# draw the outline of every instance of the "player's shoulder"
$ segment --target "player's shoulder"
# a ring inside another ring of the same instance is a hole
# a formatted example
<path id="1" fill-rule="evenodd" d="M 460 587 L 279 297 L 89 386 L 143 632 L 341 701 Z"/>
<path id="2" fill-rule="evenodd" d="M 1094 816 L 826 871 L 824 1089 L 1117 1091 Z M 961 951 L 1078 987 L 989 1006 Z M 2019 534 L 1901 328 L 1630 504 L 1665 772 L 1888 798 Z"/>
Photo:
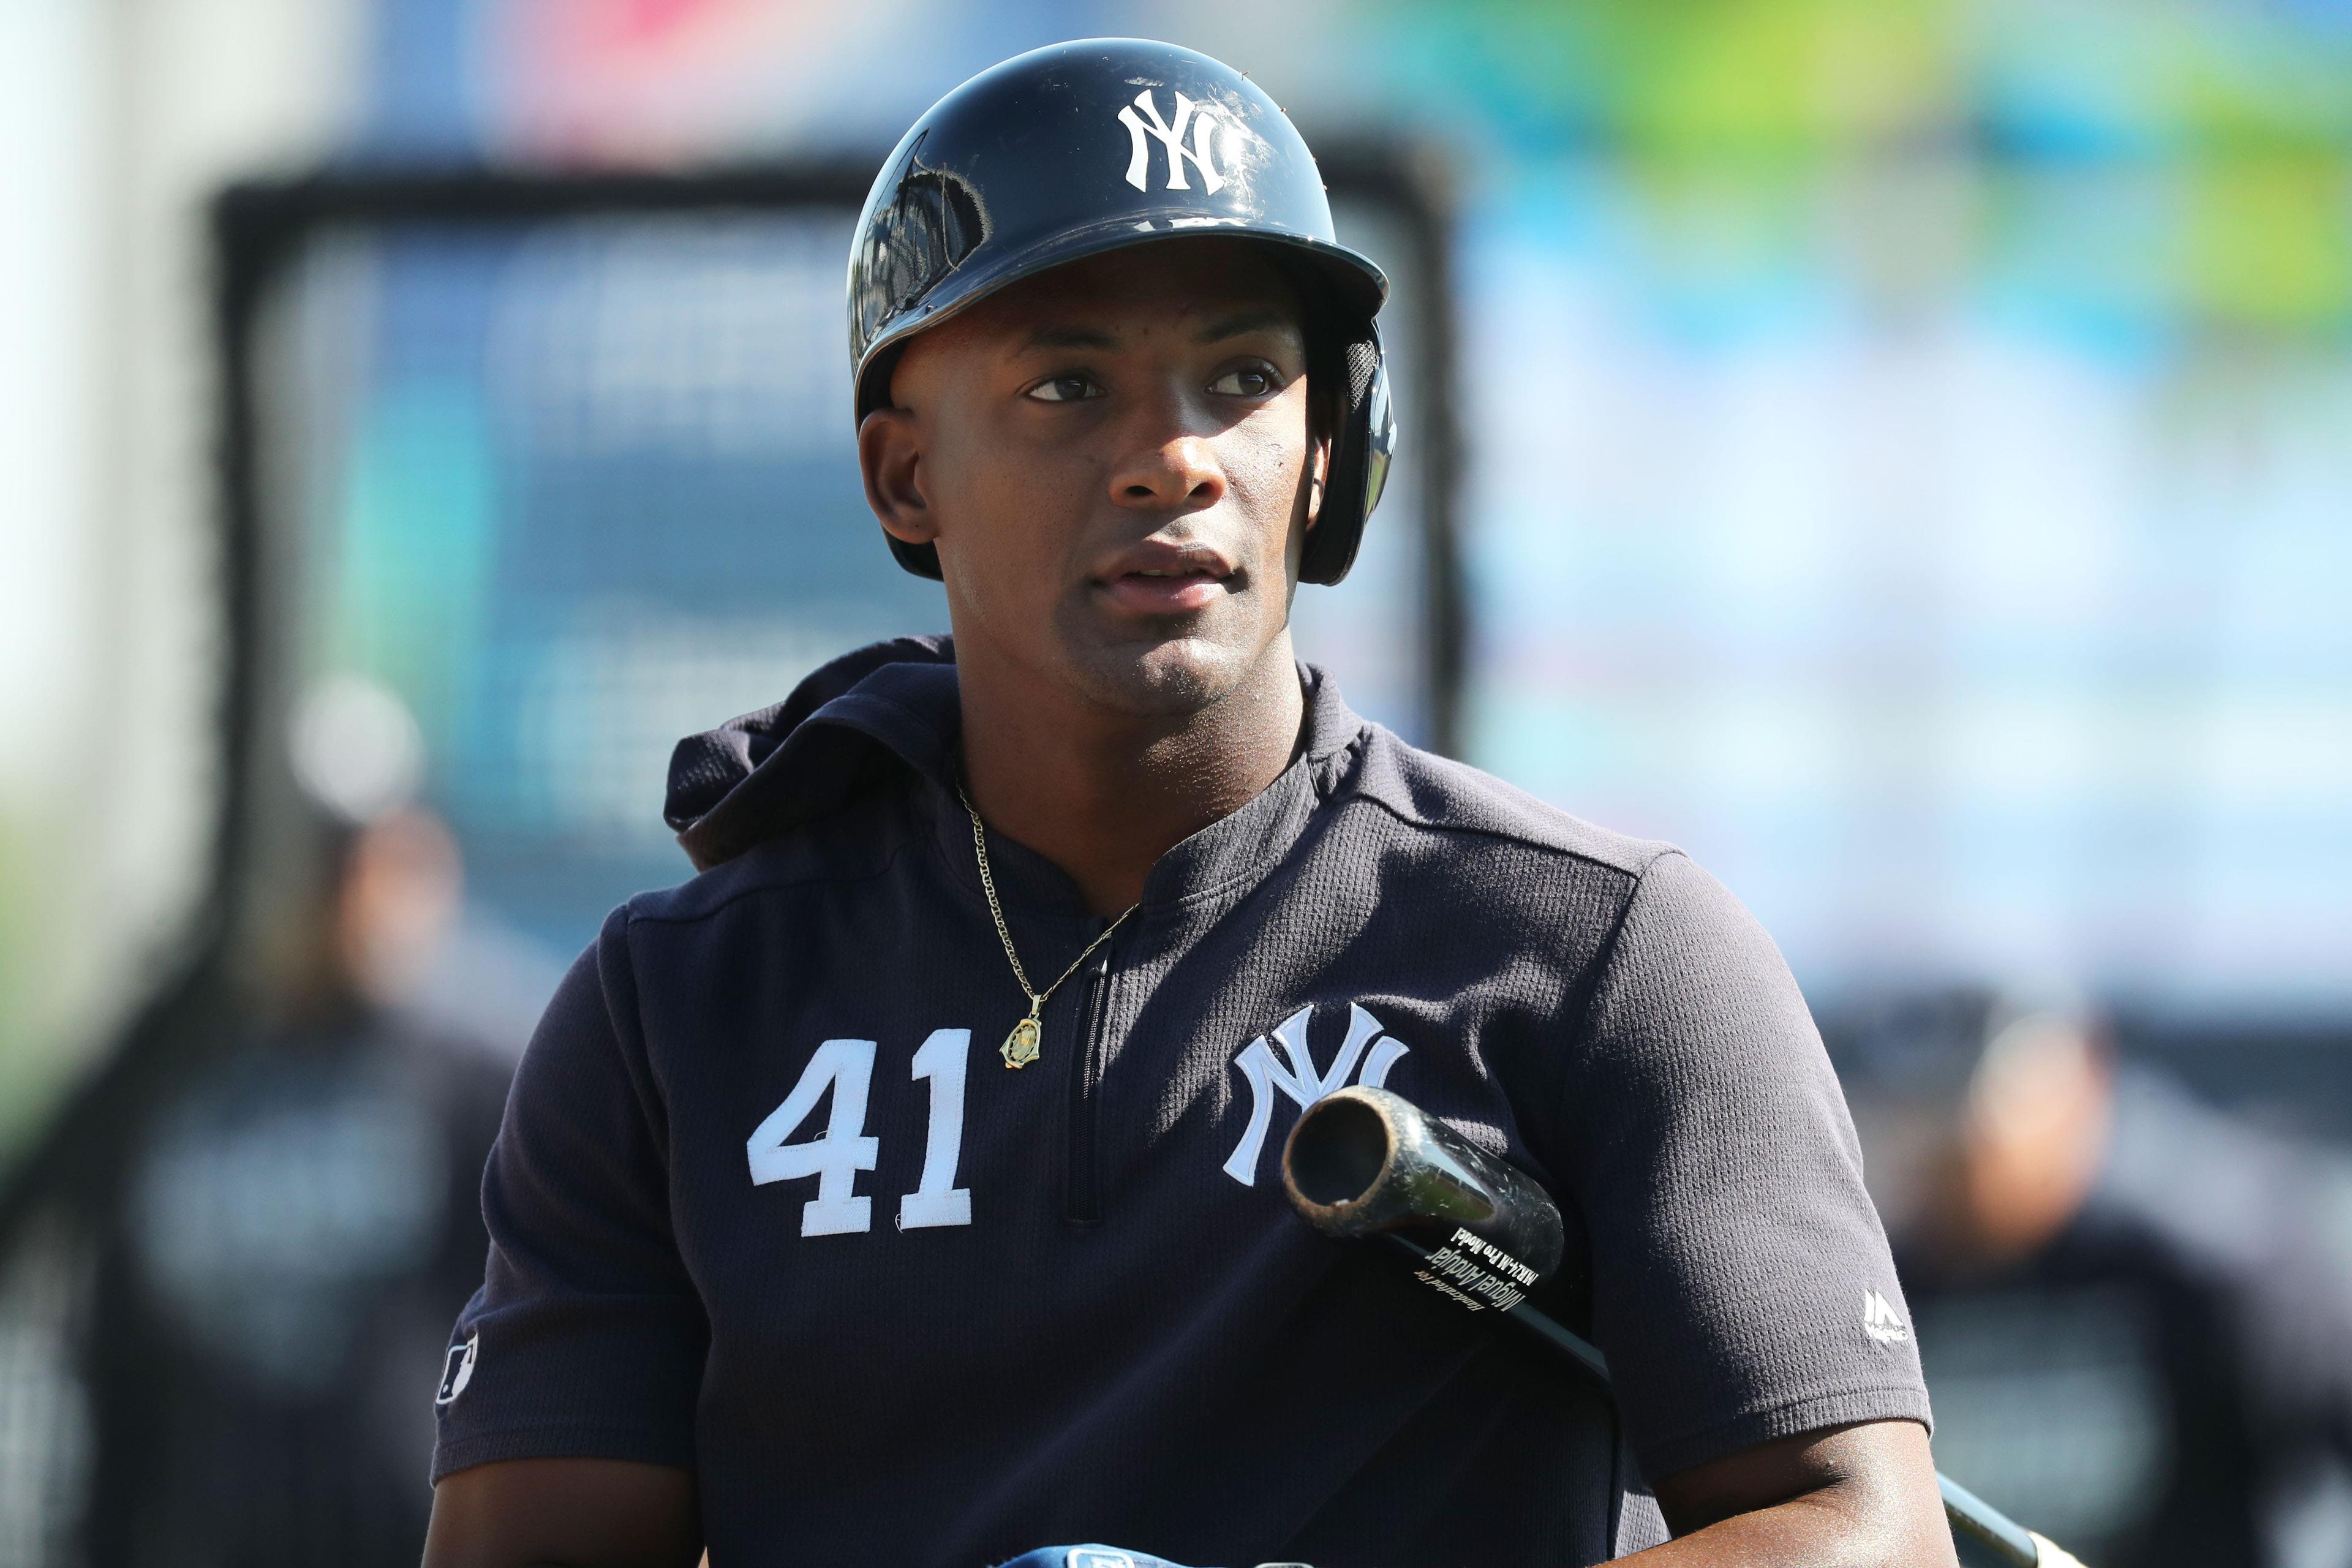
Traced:
<path id="1" fill-rule="evenodd" d="M 1681 856 L 1675 845 L 1619 833 L 1574 816 L 1483 770 L 1415 747 L 1377 723 L 1365 723 L 1354 796 L 1378 807 L 1405 827 L 1448 840 L 1471 852 L 1484 846 L 1514 847 L 1558 863 L 1562 869 L 1635 881 L 1663 858 Z"/>
<path id="2" fill-rule="evenodd" d="M 669 887 L 634 894 L 624 906 L 623 919 L 629 925 L 677 925 L 711 921 L 763 899 L 882 877 L 914 839 L 899 791 L 879 789 L 832 815 L 791 826 L 744 852 Z"/>

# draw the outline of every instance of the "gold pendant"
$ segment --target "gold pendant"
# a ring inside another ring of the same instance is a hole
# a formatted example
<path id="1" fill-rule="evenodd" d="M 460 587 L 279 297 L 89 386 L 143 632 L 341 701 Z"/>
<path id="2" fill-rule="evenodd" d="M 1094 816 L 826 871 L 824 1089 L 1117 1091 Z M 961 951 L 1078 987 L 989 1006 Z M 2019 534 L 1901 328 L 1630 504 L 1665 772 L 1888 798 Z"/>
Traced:
<path id="1" fill-rule="evenodd" d="M 1038 1019 L 1034 1013 L 1016 1023 L 1001 1047 L 1001 1053 L 1008 1068 L 1018 1069 L 1038 1059 L 1041 1031 Z"/>

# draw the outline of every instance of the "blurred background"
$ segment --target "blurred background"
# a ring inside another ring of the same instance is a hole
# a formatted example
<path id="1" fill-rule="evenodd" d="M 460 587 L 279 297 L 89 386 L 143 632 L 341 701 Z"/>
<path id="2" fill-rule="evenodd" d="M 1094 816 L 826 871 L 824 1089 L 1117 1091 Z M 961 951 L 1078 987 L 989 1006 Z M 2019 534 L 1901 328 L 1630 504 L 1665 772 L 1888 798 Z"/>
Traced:
<path id="1" fill-rule="evenodd" d="M 1454 5 L 715 0 L 0 0 L 0 1564 L 415 1562 L 442 1335 L 480 1272 L 473 1189 L 512 1060 L 555 977 L 614 902 L 688 874 L 658 814 L 670 743 L 782 695 L 813 665 L 865 639 L 945 626 L 939 590 L 893 569 L 858 496 L 846 410 L 842 278 L 854 208 L 898 132 L 963 76 L 1030 46 L 1106 32 L 1168 37 L 1251 70 L 1323 151 L 1342 231 L 1391 268 L 1402 452 L 1355 575 L 1299 597 L 1299 641 L 1367 714 L 1612 827 L 1680 842 L 1756 910 L 1796 968 L 1842 1068 L 1909 1287 L 1948 1469 L 2099 1564 L 2352 1565 L 2352 5 L 2344 0 L 1458 0 Z"/>

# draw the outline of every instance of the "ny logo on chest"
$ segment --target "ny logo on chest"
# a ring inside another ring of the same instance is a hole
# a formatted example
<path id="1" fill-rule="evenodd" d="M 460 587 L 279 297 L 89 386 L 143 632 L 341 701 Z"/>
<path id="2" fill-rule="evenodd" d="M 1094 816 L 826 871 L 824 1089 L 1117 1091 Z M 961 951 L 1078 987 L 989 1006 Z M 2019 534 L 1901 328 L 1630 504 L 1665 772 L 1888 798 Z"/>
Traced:
<path id="1" fill-rule="evenodd" d="M 866 1131 L 880 1045 L 873 1039 L 835 1038 L 817 1046 L 788 1095 L 759 1124 L 745 1143 L 749 1173 L 753 1186 L 814 1178 L 815 1194 L 802 1205 L 799 1231 L 803 1237 L 869 1233 L 874 1198 L 856 1192 L 857 1177 L 879 1165 L 880 1139 Z M 1313 1008 L 1304 1006 L 1269 1032 L 1243 1046 L 1231 1063 L 1251 1090 L 1251 1108 L 1240 1141 L 1220 1168 L 1235 1182 L 1253 1187 L 1279 1096 L 1302 1110 L 1351 1081 L 1378 1088 L 1409 1048 L 1383 1033 L 1381 1025 L 1360 1005 L 1349 1005 L 1347 1032 L 1328 1068 L 1318 1070 L 1307 1034 Z M 911 1056 L 907 1084 L 929 1084 L 923 1159 L 916 1189 L 900 1196 L 895 1224 L 902 1231 L 972 1224 L 972 1189 L 957 1184 L 964 1144 L 971 1028 L 941 1028 L 931 1031 Z M 793 1137 L 829 1098 L 822 1126 L 805 1140 Z"/>
<path id="2" fill-rule="evenodd" d="M 1222 1167 L 1227 1175 L 1244 1185 L 1255 1185 L 1258 1163 L 1271 1125 L 1277 1090 L 1302 1110 L 1331 1092 L 1349 1085 L 1351 1073 L 1363 1087 L 1382 1088 L 1391 1070 L 1410 1048 L 1382 1033 L 1382 1026 L 1360 1005 L 1350 1004 L 1347 1034 L 1327 1071 L 1318 1071 L 1307 1033 L 1312 1007 L 1302 1007 L 1270 1033 L 1281 1054 L 1278 1058 L 1265 1036 L 1253 1040 L 1238 1055 L 1233 1066 L 1242 1073 L 1253 1095 L 1251 1111 L 1244 1135 Z"/>

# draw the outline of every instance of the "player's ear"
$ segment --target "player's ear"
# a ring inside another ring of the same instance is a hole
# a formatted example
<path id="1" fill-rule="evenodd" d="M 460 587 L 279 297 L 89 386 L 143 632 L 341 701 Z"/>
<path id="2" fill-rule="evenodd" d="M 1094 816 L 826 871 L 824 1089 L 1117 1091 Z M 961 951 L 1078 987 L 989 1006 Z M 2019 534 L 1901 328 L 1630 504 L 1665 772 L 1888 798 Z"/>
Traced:
<path id="1" fill-rule="evenodd" d="M 858 450 L 863 483 L 868 504 L 885 531 L 893 538 L 908 544 L 931 544 L 937 538 L 936 518 L 924 491 L 919 432 L 912 410 L 885 406 L 871 411 L 859 424 Z"/>
<path id="2" fill-rule="evenodd" d="M 1333 411 L 1329 401 L 1309 385 L 1309 416 L 1308 491 L 1304 527 L 1309 532 L 1318 521 L 1328 489 L 1332 442 L 1331 437 Z"/>

